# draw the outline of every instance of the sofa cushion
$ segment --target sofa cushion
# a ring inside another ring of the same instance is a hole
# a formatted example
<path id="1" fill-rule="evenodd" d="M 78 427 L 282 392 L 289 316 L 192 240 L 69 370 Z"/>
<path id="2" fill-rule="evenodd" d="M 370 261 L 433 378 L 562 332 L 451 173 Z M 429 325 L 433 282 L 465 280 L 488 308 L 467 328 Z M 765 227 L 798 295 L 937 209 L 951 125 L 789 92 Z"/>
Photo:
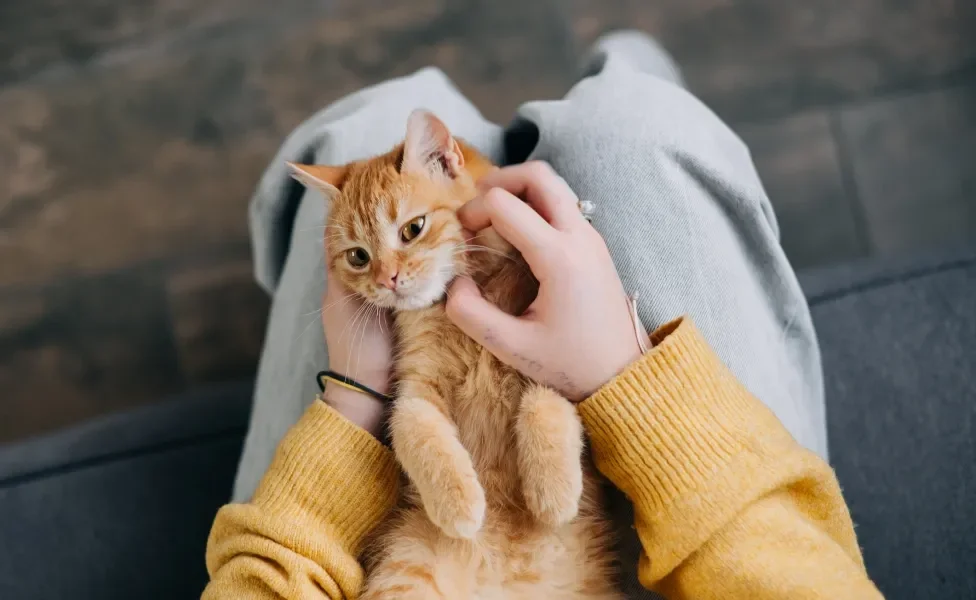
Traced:
<path id="1" fill-rule="evenodd" d="M 807 274 L 802 280 L 809 298 L 823 354 L 830 457 L 851 510 L 869 573 L 889 600 L 928 598 L 976 598 L 976 397 L 976 251 L 962 250 L 916 260 L 854 265 Z"/>
<path id="2" fill-rule="evenodd" d="M 183 399 L 101 419 L 64 432 L 0 450 L 0 599 L 38 599 L 197 598 L 207 579 L 203 560 L 206 538 L 215 513 L 229 496 L 249 414 L 250 384 L 204 389 Z"/>

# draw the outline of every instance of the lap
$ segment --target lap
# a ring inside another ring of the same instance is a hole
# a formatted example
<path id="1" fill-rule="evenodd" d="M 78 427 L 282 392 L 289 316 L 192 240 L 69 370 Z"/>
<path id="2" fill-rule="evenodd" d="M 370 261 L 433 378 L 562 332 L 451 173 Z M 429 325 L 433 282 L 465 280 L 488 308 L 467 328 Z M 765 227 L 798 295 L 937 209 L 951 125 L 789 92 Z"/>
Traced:
<path id="1" fill-rule="evenodd" d="M 604 235 L 626 288 L 640 293 L 640 317 L 649 330 L 681 314 L 690 314 L 720 357 L 745 386 L 772 409 L 801 444 L 825 456 L 826 443 L 819 355 L 807 305 L 779 243 L 776 221 L 744 145 L 720 120 L 685 90 L 661 77 L 639 72 L 628 62 L 610 57 L 600 72 L 582 81 L 563 100 L 524 104 L 509 134 L 533 128 L 539 133 L 529 157 L 548 160 L 580 196 L 597 204 L 594 226 Z M 311 118 L 290 136 L 261 180 L 250 207 L 257 280 L 274 295 L 257 381 L 252 418 L 234 491 L 234 500 L 248 500 L 271 460 L 277 443 L 318 392 L 313 375 L 329 363 L 317 314 L 324 289 L 322 238 L 326 207 L 322 198 L 290 181 L 284 161 L 338 164 L 384 152 L 402 139 L 408 114 L 415 108 L 431 109 L 458 135 L 498 161 L 502 161 L 502 129 L 484 119 L 438 70 L 429 69 L 348 96 Z"/>

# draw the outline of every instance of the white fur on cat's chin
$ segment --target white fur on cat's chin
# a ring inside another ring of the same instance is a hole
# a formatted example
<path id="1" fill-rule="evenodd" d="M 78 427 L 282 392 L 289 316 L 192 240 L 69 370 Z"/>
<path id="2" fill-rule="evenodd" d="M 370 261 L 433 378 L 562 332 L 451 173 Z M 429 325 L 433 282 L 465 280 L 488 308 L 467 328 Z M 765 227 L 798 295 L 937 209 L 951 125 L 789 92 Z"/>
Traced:
<path id="1" fill-rule="evenodd" d="M 394 306 L 395 310 L 417 310 L 429 307 L 439 301 L 445 296 L 448 285 L 455 275 L 453 267 L 448 269 L 438 269 L 433 276 L 424 281 L 417 289 L 411 290 L 408 295 L 396 297 Z"/>
<path id="2" fill-rule="evenodd" d="M 456 274 L 455 253 L 456 244 L 444 242 L 432 251 L 432 264 L 428 271 L 429 275 L 425 278 L 416 280 L 416 284 L 408 293 L 401 297 L 396 298 L 395 310 L 417 310 L 429 307 L 444 298 L 448 285 L 454 278 Z"/>
<path id="3" fill-rule="evenodd" d="M 408 295 L 400 296 L 390 293 L 386 294 L 384 298 L 373 300 L 373 304 L 381 308 L 389 308 L 401 311 L 417 310 L 429 307 L 441 300 L 445 296 L 447 285 L 453 278 L 453 272 L 450 276 L 444 280 L 440 277 L 432 279 L 417 290 L 412 290 Z"/>

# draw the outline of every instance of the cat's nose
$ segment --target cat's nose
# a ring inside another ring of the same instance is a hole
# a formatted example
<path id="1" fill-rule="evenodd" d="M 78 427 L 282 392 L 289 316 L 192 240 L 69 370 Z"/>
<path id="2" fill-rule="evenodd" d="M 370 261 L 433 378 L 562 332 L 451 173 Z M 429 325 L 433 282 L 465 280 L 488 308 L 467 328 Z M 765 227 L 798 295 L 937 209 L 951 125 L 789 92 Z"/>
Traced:
<path id="1" fill-rule="evenodd" d="M 380 275 L 377 279 L 377 283 L 388 289 L 392 290 L 396 290 L 398 273 L 397 271 L 393 271 L 384 275 Z"/>

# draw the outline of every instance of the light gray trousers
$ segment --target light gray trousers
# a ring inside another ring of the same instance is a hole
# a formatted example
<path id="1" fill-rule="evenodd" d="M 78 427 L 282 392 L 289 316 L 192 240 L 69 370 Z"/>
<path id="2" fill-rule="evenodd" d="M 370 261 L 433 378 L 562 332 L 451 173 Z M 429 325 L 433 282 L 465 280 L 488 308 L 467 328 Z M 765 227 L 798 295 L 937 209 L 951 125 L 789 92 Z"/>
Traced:
<path id="1" fill-rule="evenodd" d="M 606 240 L 626 290 L 640 292 L 640 318 L 649 331 L 683 314 L 689 314 L 722 360 L 750 391 L 767 405 L 801 444 L 826 458 L 826 433 L 820 356 L 807 304 L 781 247 L 775 217 L 744 143 L 704 105 L 682 87 L 675 65 L 653 42 L 632 34 L 604 40 L 593 50 L 585 76 L 562 100 L 526 102 L 507 131 L 485 120 L 438 69 L 428 69 L 360 91 L 333 104 L 301 125 L 287 140 L 263 176 L 250 206 L 257 279 L 274 296 L 257 382 L 253 412 L 234 491 L 234 500 L 248 500 L 270 462 L 278 442 L 316 396 L 315 373 L 329 365 L 319 315 L 324 287 L 323 242 L 324 200 L 289 180 L 284 161 L 341 164 L 384 152 L 403 139 L 408 114 L 416 108 L 428 108 L 446 122 L 451 131 L 500 163 L 534 159 L 547 160 L 581 198 L 596 203 L 593 224 Z"/>

